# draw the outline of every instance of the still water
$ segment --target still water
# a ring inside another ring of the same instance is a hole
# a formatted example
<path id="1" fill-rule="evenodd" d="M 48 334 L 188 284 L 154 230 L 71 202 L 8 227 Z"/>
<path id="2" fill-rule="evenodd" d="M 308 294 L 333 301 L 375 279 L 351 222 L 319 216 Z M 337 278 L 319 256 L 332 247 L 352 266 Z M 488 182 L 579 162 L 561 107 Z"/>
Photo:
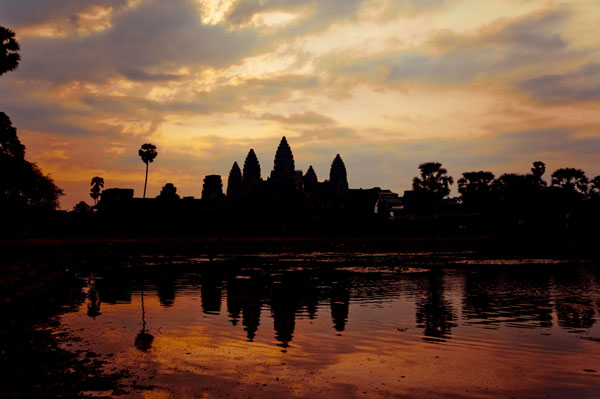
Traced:
<path id="1" fill-rule="evenodd" d="M 72 337 L 61 344 L 70 350 L 85 349 L 107 360 L 106 372 L 127 368 L 135 387 L 122 394 L 126 397 L 143 398 L 218 398 L 222 397 L 273 398 L 390 398 L 600 398 L 600 266 L 587 262 L 544 259 L 479 259 L 466 254 L 387 253 L 346 255 L 333 253 L 278 254 L 231 259 L 179 257 L 146 257 L 83 275 L 85 299 L 76 311 L 62 315 L 56 331 Z M 94 395 L 118 396 L 113 392 L 87 392 Z"/>

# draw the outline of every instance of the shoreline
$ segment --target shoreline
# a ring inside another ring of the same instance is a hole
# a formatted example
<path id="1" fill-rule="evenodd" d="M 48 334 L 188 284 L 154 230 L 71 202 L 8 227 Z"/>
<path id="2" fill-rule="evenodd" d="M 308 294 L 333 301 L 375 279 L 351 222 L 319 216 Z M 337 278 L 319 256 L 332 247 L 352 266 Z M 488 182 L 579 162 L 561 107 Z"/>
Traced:
<path id="1" fill-rule="evenodd" d="M 470 252 L 483 257 L 498 257 L 517 258 L 528 257 L 572 259 L 580 259 L 600 261 L 600 236 L 540 236 L 520 235 L 443 236 L 357 237 L 323 236 L 281 237 L 251 237 L 247 236 L 233 237 L 74 237 L 48 238 L 26 238 L 6 240 L 0 240 L 0 248 L 3 252 L 5 261 L 11 261 L 27 258 L 52 255 L 58 258 L 73 255 L 88 257 L 147 255 L 197 255 L 204 254 L 211 257 L 220 255 L 237 256 L 250 256 L 261 253 L 289 252 L 299 254 L 304 252 L 369 253 L 384 252 L 395 253 L 410 252 L 436 253 L 461 251 Z"/>

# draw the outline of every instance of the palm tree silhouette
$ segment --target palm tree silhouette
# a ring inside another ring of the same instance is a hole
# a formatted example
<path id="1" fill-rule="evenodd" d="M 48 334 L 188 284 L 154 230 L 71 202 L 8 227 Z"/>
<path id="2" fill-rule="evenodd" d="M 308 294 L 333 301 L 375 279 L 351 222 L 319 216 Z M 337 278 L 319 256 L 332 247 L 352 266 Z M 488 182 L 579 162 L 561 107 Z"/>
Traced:
<path id="1" fill-rule="evenodd" d="M 101 190 L 104 186 L 104 179 L 101 177 L 96 176 L 92 178 L 90 185 L 92 186 L 90 194 L 90 197 L 95 201 L 95 205 L 97 205 L 97 201 L 100 195 Z"/>
<path id="2" fill-rule="evenodd" d="M 146 331 L 145 311 L 144 300 L 144 290 L 142 282 L 141 293 L 141 299 L 142 321 L 142 329 L 137 335 L 134 341 L 134 344 L 136 348 L 144 352 L 148 351 L 151 348 L 154 336 Z"/>
<path id="3" fill-rule="evenodd" d="M 6 72 L 16 69 L 20 60 L 20 56 L 18 53 L 20 47 L 18 43 L 14 38 L 15 32 L 0 25 L 0 76 Z"/>
<path id="4" fill-rule="evenodd" d="M 421 177 L 413 177 L 413 190 L 421 192 L 427 192 L 439 198 L 440 200 L 447 196 L 450 192 L 449 186 L 453 184 L 454 180 L 452 176 L 447 176 L 447 170 L 443 168 L 441 163 L 435 162 L 427 162 L 419 165 Z"/>
<path id="5" fill-rule="evenodd" d="M 146 174 L 144 188 L 143 198 L 145 199 L 147 183 L 148 173 L 148 167 L 149 163 L 153 162 L 157 155 L 156 146 L 150 143 L 147 143 L 142 145 L 138 153 L 142 160 L 146 165 Z"/>

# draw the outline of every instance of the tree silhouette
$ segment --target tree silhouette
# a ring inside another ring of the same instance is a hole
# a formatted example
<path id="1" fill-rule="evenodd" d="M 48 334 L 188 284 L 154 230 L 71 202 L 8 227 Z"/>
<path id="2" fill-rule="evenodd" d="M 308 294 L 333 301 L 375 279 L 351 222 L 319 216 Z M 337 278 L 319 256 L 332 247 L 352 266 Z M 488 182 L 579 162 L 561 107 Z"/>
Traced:
<path id="1" fill-rule="evenodd" d="M 101 177 L 96 176 L 92 178 L 91 183 L 91 189 L 90 196 L 93 200 L 94 198 L 95 205 L 97 205 L 97 201 L 100 195 L 101 189 L 104 188 L 104 179 Z"/>
<path id="2" fill-rule="evenodd" d="M 458 180 L 458 190 L 466 206 L 481 208 L 489 205 L 492 198 L 494 178 L 495 178 L 494 174 L 488 171 L 479 171 L 475 172 L 467 172 L 463 173 L 463 177 Z"/>
<path id="3" fill-rule="evenodd" d="M 533 185 L 539 189 L 543 189 L 547 187 L 547 184 L 542 178 L 546 170 L 545 162 L 540 161 L 535 161 L 531 169 L 531 175 L 527 175 L 532 181 Z"/>
<path id="4" fill-rule="evenodd" d="M 552 186 L 557 188 L 566 193 L 575 194 L 575 193 L 585 195 L 588 191 L 588 185 L 589 181 L 583 170 L 572 168 L 562 168 L 555 171 L 551 176 L 551 182 Z"/>
<path id="5" fill-rule="evenodd" d="M 91 212 L 93 210 L 92 209 L 85 201 L 81 201 L 75 205 L 73 209 L 73 212 L 79 214 L 86 214 Z"/>
<path id="6" fill-rule="evenodd" d="M 20 142 L 9 118 L 6 114 L 0 112 L 0 171 L 10 171 L 10 173 L 0 173 L 0 207 L 9 214 L 13 213 L 12 217 L 16 217 L 14 211 L 30 207 L 49 209 L 55 209 L 58 205 L 58 197 L 64 193 L 58 188 L 50 177 L 44 175 L 37 165 L 24 160 L 25 148 Z"/>
<path id="7" fill-rule="evenodd" d="M 0 25 L 0 75 L 17 68 L 20 60 L 20 56 L 17 52 L 21 49 L 18 43 L 14 38 L 15 32 Z"/>
<path id="8" fill-rule="evenodd" d="M 531 169 L 532 175 L 538 179 L 541 179 L 544 174 L 546 170 L 546 167 L 544 162 L 540 161 L 535 161 L 537 162 L 533 162 L 533 166 Z"/>
<path id="9" fill-rule="evenodd" d="M 454 181 L 452 176 L 448 176 L 446 169 L 442 167 L 441 163 L 433 162 L 427 162 L 419 165 L 421 177 L 413 177 L 413 190 L 417 192 L 428 193 L 437 199 L 440 200 L 449 194 L 450 190 L 449 187 Z"/>
<path id="10" fill-rule="evenodd" d="M 600 175 L 593 178 L 590 183 L 590 189 L 589 193 L 591 197 L 596 198 L 600 198 Z"/>
<path id="11" fill-rule="evenodd" d="M 150 143 L 147 143 L 142 145 L 138 153 L 142 160 L 146 165 L 146 171 L 144 188 L 143 197 L 145 199 L 147 183 L 148 175 L 148 169 L 149 163 L 153 162 L 157 155 L 156 146 Z"/>
<path id="12" fill-rule="evenodd" d="M 0 112 L 0 154 L 20 159 L 24 159 L 25 151 L 25 147 L 18 138 L 16 128 L 12 126 L 11 120 L 4 112 Z"/>

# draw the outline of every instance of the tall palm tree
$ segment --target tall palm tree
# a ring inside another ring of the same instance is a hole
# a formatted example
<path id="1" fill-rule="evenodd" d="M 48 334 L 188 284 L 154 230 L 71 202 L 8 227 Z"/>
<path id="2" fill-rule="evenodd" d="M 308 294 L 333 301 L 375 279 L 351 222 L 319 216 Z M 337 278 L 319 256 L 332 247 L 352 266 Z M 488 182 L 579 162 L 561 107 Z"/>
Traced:
<path id="1" fill-rule="evenodd" d="M 147 183 L 148 173 L 148 169 L 149 163 L 153 162 L 157 155 L 156 146 L 150 143 L 147 143 L 142 145 L 138 153 L 142 160 L 146 165 L 146 174 L 144 188 L 143 198 L 145 199 Z"/>
<path id="2" fill-rule="evenodd" d="M 15 32 L 0 25 L 0 76 L 6 72 L 16 69 L 20 60 L 20 56 L 18 53 L 20 47 L 18 43 L 14 38 Z"/>
<path id="3" fill-rule="evenodd" d="M 452 176 L 447 176 L 447 170 L 443 168 L 441 163 L 435 162 L 427 162 L 419 165 L 421 177 L 413 177 L 413 191 L 426 192 L 437 197 L 440 201 L 450 193 L 449 186 L 453 184 L 454 180 Z"/>
<path id="4" fill-rule="evenodd" d="M 100 195 L 100 191 L 104 186 L 104 179 L 101 177 L 96 176 L 94 177 L 93 177 L 90 184 L 92 187 L 90 191 L 90 197 L 95 201 L 95 205 L 97 205 L 97 201 Z"/>

